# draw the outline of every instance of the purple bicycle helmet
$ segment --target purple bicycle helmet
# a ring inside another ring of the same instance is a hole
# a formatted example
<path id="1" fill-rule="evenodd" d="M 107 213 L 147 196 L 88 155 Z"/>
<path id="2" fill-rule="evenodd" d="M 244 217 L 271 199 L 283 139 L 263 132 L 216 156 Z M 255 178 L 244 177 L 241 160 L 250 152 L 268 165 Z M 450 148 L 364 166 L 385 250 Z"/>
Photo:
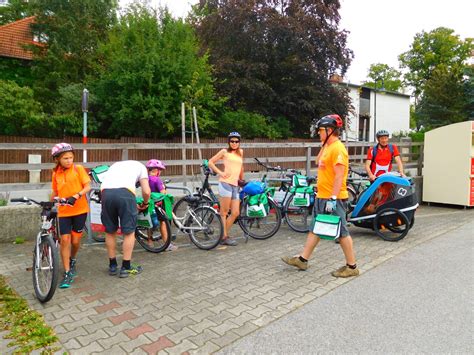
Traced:
<path id="1" fill-rule="evenodd" d="M 151 159 L 146 163 L 146 167 L 149 169 L 153 169 L 156 168 L 161 170 L 165 170 L 166 168 L 165 164 L 159 160 L 155 159 Z"/>
<path id="2" fill-rule="evenodd" d="M 65 152 L 73 152 L 74 150 L 72 146 L 70 144 L 62 142 L 57 144 L 52 148 L 51 153 L 52 157 L 55 158 Z"/>

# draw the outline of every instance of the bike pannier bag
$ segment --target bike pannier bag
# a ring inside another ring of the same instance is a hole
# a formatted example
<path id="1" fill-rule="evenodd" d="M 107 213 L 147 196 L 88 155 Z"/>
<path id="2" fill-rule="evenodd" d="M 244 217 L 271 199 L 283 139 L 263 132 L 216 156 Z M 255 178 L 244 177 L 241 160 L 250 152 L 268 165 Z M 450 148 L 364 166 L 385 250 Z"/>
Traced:
<path id="1" fill-rule="evenodd" d="M 268 199 L 266 195 L 267 194 L 260 194 L 258 195 L 250 196 L 248 201 L 249 201 L 248 205 L 247 206 L 247 216 L 250 217 L 266 217 L 268 213 Z"/>
<path id="2" fill-rule="evenodd" d="M 303 175 L 299 175 L 297 174 L 292 176 L 292 183 L 293 187 L 297 188 L 300 187 L 306 187 L 308 186 L 307 177 Z"/>
<path id="3" fill-rule="evenodd" d="M 341 219 L 339 216 L 322 214 L 318 214 L 315 219 L 315 221 L 313 229 L 313 233 L 322 239 L 330 240 L 334 240 L 339 238 L 340 234 L 341 224 Z"/>
<path id="4" fill-rule="evenodd" d="M 295 191 L 291 205 L 297 207 L 306 207 L 310 206 L 313 199 L 311 198 L 314 193 L 314 191 L 312 187 L 299 187 L 301 188 L 296 188 Z"/>
<path id="5" fill-rule="evenodd" d="M 93 181 L 99 184 L 101 184 L 103 181 L 105 175 L 109 168 L 109 166 L 107 165 L 100 165 L 96 167 L 95 167 L 90 171 L 89 175 L 92 177 Z"/>

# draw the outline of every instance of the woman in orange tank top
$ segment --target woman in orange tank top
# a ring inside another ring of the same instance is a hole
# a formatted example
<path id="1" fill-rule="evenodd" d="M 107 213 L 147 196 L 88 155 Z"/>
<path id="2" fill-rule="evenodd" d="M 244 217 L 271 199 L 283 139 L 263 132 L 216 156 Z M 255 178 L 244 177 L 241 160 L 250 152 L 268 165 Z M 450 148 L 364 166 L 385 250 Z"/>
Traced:
<path id="1" fill-rule="evenodd" d="M 220 212 L 224 226 L 224 236 L 220 244 L 232 246 L 237 245 L 237 242 L 229 237 L 230 230 L 235 220 L 240 215 L 240 202 L 238 181 L 243 179 L 244 172 L 243 165 L 243 151 L 240 147 L 240 141 L 241 137 L 238 132 L 231 132 L 228 136 L 228 148 L 221 150 L 209 160 L 209 167 L 220 176 L 219 180 Z M 215 164 L 222 159 L 224 170 L 217 168 Z M 229 209 L 231 212 L 228 217 Z"/>

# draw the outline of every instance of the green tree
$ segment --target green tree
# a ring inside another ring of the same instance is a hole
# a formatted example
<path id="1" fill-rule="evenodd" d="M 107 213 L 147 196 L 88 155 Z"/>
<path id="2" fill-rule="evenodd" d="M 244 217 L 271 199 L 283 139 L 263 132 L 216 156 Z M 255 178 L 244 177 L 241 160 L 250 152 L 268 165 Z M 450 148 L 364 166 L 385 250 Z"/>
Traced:
<path id="1" fill-rule="evenodd" d="M 409 51 L 402 53 L 399 58 L 401 68 L 409 69 L 404 76 L 406 84 L 414 88 L 414 95 L 417 100 L 425 89 L 425 84 L 432 76 L 434 71 L 439 65 L 443 65 L 446 70 L 451 71 L 463 71 L 465 61 L 470 56 L 473 49 L 472 43 L 472 39 L 461 40 L 459 36 L 454 34 L 454 30 L 448 28 L 440 27 L 428 32 L 423 31 L 415 35 L 414 40 Z"/>
<path id="2" fill-rule="evenodd" d="M 456 70 L 450 70 L 445 64 L 439 64 L 433 71 L 430 78 L 425 83 L 423 95 L 418 106 L 416 111 L 417 117 L 417 123 L 429 129 L 466 120 L 468 117 L 466 109 L 467 99 L 465 94 L 462 75 Z"/>
<path id="3" fill-rule="evenodd" d="M 353 56 L 352 52 L 346 48 L 347 33 L 338 28 L 340 17 L 339 13 L 340 3 L 336 0 L 290 0 L 286 1 L 276 0 L 201 0 L 190 17 L 201 40 L 203 51 L 209 51 L 210 61 L 213 66 L 216 77 L 216 88 L 220 94 L 229 98 L 228 106 L 236 111 L 241 109 L 260 114 L 266 117 L 279 118 L 285 117 L 290 121 L 292 129 L 298 136 L 308 134 L 311 120 L 316 117 L 333 112 L 345 115 L 348 111 L 350 103 L 347 93 L 343 88 L 331 85 L 328 79 L 334 73 L 345 74 Z"/>
<path id="4" fill-rule="evenodd" d="M 60 88 L 71 84 L 84 82 L 87 76 L 92 74 L 93 65 L 98 59 L 96 53 L 99 43 L 107 38 L 107 32 L 116 20 L 117 0 L 98 1 L 94 0 L 31 0 L 31 5 L 36 16 L 36 22 L 32 27 L 34 33 L 44 42 L 46 46 L 34 49 L 36 55 L 33 67 L 33 72 L 36 84 L 34 88 L 36 96 L 43 105 L 46 112 L 53 114 L 54 104 L 58 97 Z"/>
<path id="5" fill-rule="evenodd" d="M 367 76 L 369 80 L 365 81 L 363 85 L 374 88 L 377 80 L 377 88 L 380 89 L 383 83 L 383 88 L 389 91 L 399 91 L 402 89 L 401 72 L 393 68 L 386 64 L 381 63 L 371 64 Z"/>
<path id="6" fill-rule="evenodd" d="M 25 18 L 32 15 L 32 11 L 28 0 L 10 0 L 6 6 L 0 6 L 0 26 L 9 23 Z"/>
<path id="7" fill-rule="evenodd" d="M 27 87 L 21 87 L 13 81 L 8 81 L 0 80 L 0 135 L 35 135 L 35 128 L 39 128 L 36 123 L 43 120 L 43 115 L 41 106 L 34 98 L 33 91 Z"/>
<path id="8" fill-rule="evenodd" d="M 187 102 L 189 106 L 195 106 L 198 111 L 200 131 L 203 135 L 214 135 L 218 123 L 214 117 L 222 106 L 222 100 L 215 96 L 210 66 L 207 61 L 207 56 L 199 56 L 199 47 L 192 27 L 181 20 L 174 20 L 166 10 L 160 13 L 138 4 L 133 4 L 120 19 L 118 23 L 111 31 L 108 38 L 100 48 L 99 53 L 100 58 L 96 70 L 98 77 L 90 80 L 91 92 L 96 95 L 97 103 L 91 108 L 97 112 L 99 128 L 101 135 L 119 136 L 123 135 L 149 137 L 167 137 L 175 135 L 180 131 L 180 119 L 181 102 Z"/>

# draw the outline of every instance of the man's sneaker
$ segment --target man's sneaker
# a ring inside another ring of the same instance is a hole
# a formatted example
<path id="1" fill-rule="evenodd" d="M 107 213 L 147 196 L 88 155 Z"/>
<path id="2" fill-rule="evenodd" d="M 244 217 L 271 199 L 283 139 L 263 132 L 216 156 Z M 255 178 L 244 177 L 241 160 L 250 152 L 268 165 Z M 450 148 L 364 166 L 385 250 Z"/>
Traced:
<path id="1" fill-rule="evenodd" d="M 304 262 L 299 259 L 299 256 L 296 256 L 292 257 L 281 257 L 282 261 L 289 265 L 294 266 L 301 270 L 307 270 L 308 266 L 308 261 Z"/>
<path id="2" fill-rule="evenodd" d="M 76 276 L 77 274 L 76 263 L 77 265 L 77 259 L 70 259 L 70 272 L 72 276 Z"/>
<path id="3" fill-rule="evenodd" d="M 220 242 L 221 245 L 234 246 L 236 246 L 238 244 L 237 241 L 228 237 L 223 239 Z"/>
<path id="4" fill-rule="evenodd" d="M 167 248 L 166 251 L 174 251 L 178 249 L 178 248 L 175 244 L 171 243 L 170 244 Z"/>
<path id="5" fill-rule="evenodd" d="M 109 265 L 109 275 L 113 276 L 118 274 L 118 267 L 115 263 L 115 265 Z"/>
<path id="6" fill-rule="evenodd" d="M 129 276 L 130 275 L 136 275 L 141 273 L 143 269 L 142 268 L 140 265 L 132 264 L 130 268 L 131 269 L 125 269 L 123 266 L 120 270 L 119 278 L 125 278 Z"/>
<path id="7" fill-rule="evenodd" d="M 342 267 L 341 267 L 335 271 L 331 272 L 331 275 L 335 277 L 340 277 L 345 278 L 349 277 L 358 276 L 359 274 L 359 270 L 358 268 L 352 269 L 346 265 Z"/>
<path id="8" fill-rule="evenodd" d="M 73 282 L 72 276 L 70 272 L 65 272 L 64 275 L 63 279 L 60 284 L 59 287 L 60 288 L 68 288 L 70 287 L 72 282 Z"/>

